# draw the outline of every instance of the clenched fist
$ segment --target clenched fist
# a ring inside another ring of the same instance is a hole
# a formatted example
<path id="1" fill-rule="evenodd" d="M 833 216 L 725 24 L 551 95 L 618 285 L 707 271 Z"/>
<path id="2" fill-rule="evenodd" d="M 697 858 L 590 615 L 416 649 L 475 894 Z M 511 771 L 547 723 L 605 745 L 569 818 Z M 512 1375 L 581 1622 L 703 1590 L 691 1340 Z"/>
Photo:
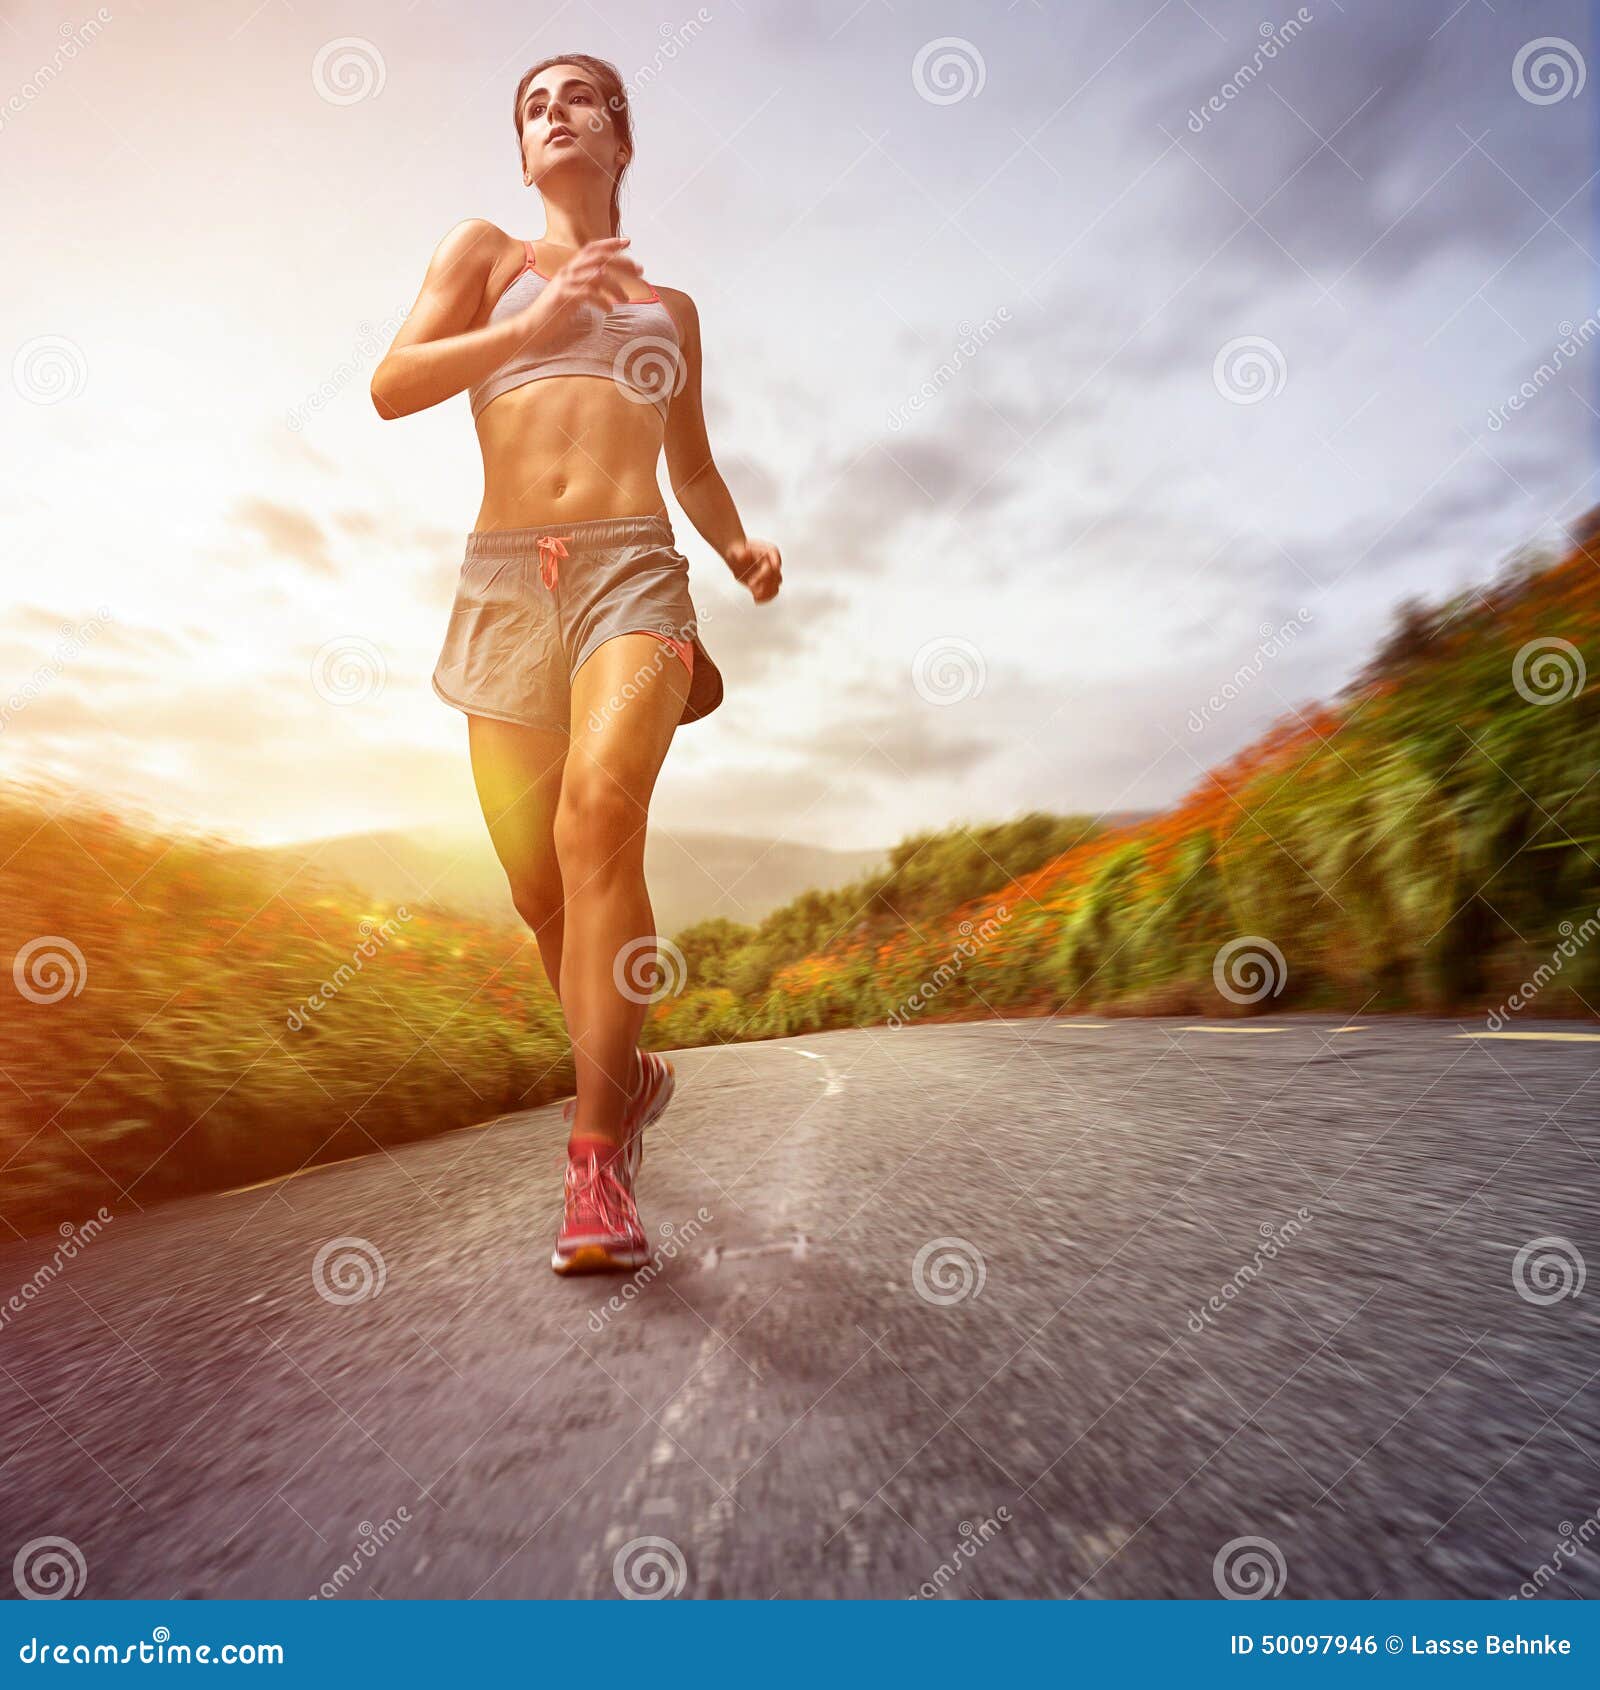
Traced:
<path id="1" fill-rule="evenodd" d="M 781 559 L 779 548 L 770 541 L 746 538 L 733 542 L 723 554 L 729 569 L 750 591 L 756 603 L 765 603 L 777 595 L 781 582 Z"/>

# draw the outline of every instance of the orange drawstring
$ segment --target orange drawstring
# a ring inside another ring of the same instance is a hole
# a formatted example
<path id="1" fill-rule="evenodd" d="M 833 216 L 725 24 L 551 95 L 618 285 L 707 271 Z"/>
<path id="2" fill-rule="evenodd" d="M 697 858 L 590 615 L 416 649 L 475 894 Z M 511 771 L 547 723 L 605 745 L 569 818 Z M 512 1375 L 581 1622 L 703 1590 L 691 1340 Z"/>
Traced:
<path id="1" fill-rule="evenodd" d="M 546 587 L 553 590 L 558 578 L 558 559 L 569 555 L 565 541 L 571 538 L 571 534 L 567 536 L 545 535 L 539 536 L 536 543 L 540 558 L 541 578 Z"/>

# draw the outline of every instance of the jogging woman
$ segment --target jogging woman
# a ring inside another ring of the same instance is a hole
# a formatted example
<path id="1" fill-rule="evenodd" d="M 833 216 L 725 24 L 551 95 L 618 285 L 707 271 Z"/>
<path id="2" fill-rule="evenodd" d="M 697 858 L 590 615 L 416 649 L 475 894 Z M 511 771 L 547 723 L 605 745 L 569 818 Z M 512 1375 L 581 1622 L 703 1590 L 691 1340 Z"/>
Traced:
<path id="1" fill-rule="evenodd" d="M 748 538 L 709 448 L 702 409 L 698 312 L 687 293 L 649 285 L 620 232 L 619 194 L 634 146 L 627 94 L 613 65 L 583 53 L 542 60 L 521 77 L 513 110 L 525 180 L 543 199 L 545 237 L 524 241 L 479 218 L 456 225 L 437 246 L 417 300 L 372 379 L 372 397 L 381 417 L 400 418 L 467 391 L 484 462 L 484 491 L 432 684 L 440 697 L 465 713 L 475 789 L 518 911 L 533 930 L 572 1037 L 576 1078 L 562 1227 L 551 1262 L 557 1273 L 634 1269 L 649 1259 L 633 1193 L 644 1127 L 666 1107 L 676 1078 L 670 1061 L 637 1047 L 649 996 L 634 983 L 652 971 L 656 933 L 642 869 L 649 799 L 676 726 L 708 715 L 723 699 L 723 677 L 702 643 L 687 577 L 656 477 L 663 446 L 673 493 L 695 527 L 761 604 L 779 591 L 782 564 L 776 545 Z"/>

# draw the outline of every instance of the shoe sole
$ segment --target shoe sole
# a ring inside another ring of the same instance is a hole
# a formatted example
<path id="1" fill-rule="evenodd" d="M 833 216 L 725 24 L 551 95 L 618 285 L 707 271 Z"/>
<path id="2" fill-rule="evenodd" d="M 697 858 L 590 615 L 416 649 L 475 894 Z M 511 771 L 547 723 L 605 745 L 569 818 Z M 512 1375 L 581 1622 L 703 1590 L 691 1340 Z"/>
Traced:
<path id="1" fill-rule="evenodd" d="M 614 1251 L 603 1245 L 586 1245 L 576 1249 L 568 1256 L 563 1257 L 559 1250 L 553 1254 L 551 1262 L 552 1270 L 562 1276 L 604 1272 L 631 1272 L 648 1263 L 648 1254 L 634 1251 Z"/>

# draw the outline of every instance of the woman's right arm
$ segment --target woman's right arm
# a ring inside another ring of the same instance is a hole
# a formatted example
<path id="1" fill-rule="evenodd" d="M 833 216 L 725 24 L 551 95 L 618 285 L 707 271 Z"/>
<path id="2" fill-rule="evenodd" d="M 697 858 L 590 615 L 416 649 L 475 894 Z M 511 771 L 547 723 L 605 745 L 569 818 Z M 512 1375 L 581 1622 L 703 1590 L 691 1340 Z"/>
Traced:
<path id="1" fill-rule="evenodd" d="M 621 253 L 625 239 L 592 242 L 581 253 L 591 261 L 569 277 L 576 256 L 527 308 L 477 329 L 466 328 L 478 311 L 502 233 L 484 219 L 469 219 L 453 228 L 440 243 L 431 259 L 419 296 L 373 375 L 370 394 L 380 417 L 391 420 L 436 405 L 484 378 L 520 349 L 550 337 L 576 304 L 589 300 L 617 303 L 626 295 L 616 275 L 639 267 Z"/>
<path id="2" fill-rule="evenodd" d="M 490 270 L 499 249 L 498 231 L 484 219 L 468 219 L 447 232 L 432 255 L 419 295 L 373 375 L 370 394 L 380 417 L 390 420 L 431 406 L 464 389 L 492 369 L 509 351 L 510 319 L 463 334 L 479 308 Z"/>

